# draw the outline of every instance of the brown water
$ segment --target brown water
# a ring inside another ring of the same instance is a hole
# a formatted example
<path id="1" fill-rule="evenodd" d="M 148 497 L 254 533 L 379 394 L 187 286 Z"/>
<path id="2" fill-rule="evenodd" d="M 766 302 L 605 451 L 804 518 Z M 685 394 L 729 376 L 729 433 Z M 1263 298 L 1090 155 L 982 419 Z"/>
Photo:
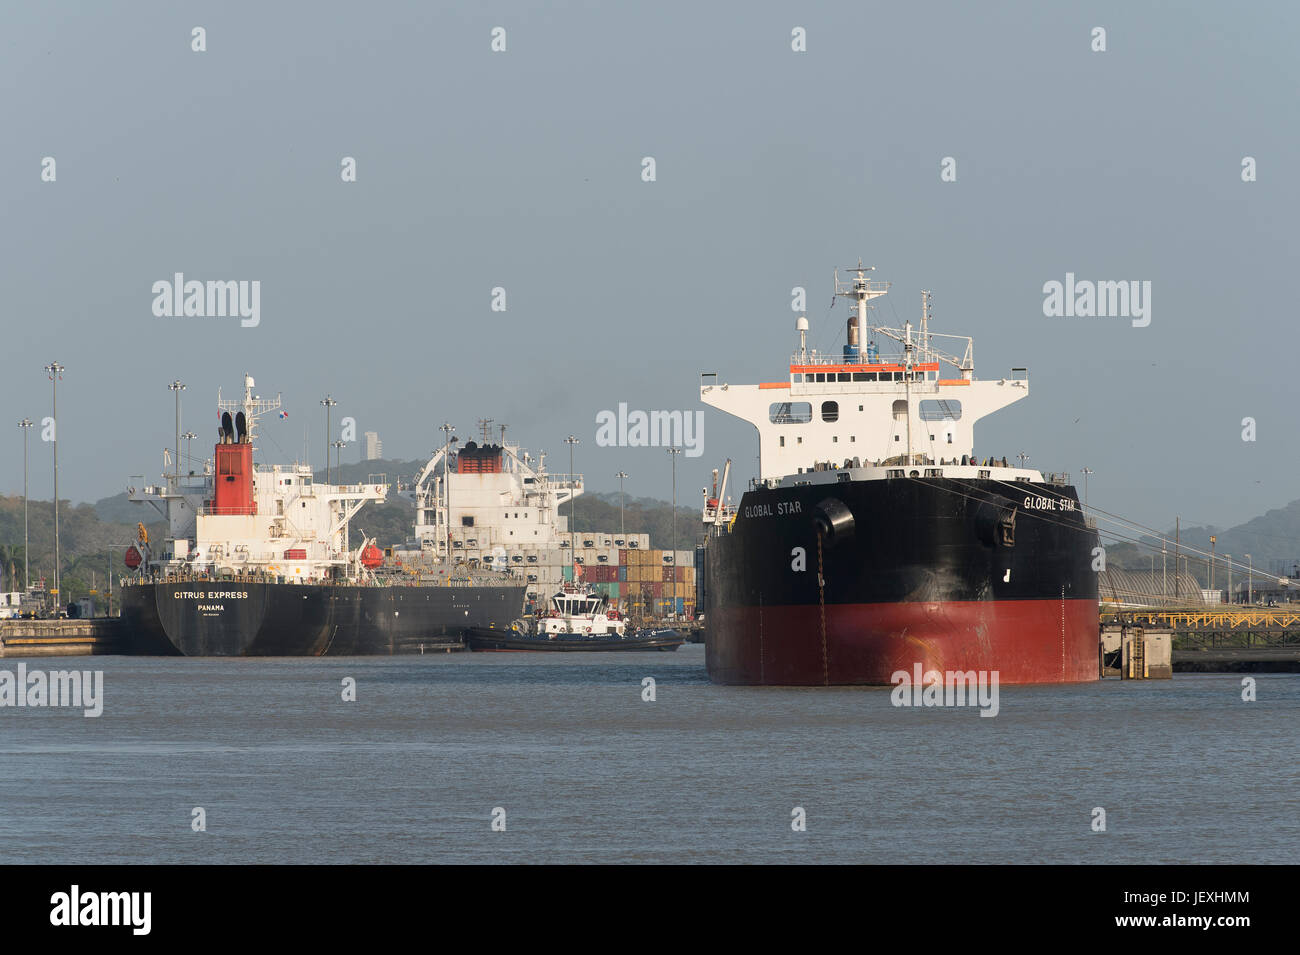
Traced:
<path id="1" fill-rule="evenodd" d="M 447 655 L 406 658 L 247 660 L 100 658 L 28 661 L 29 667 L 101 669 L 105 680 L 104 714 L 88 720 L 77 710 L 0 708 L 0 862 L 727 862 L 1295 862 L 1300 856 L 1300 796 L 1296 728 L 1300 723 L 1300 675 L 1260 675 L 1257 703 L 1242 703 L 1240 675 L 1180 675 L 1166 682 L 1002 689 L 998 717 L 980 718 L 976 709 L 895 709 L 886 689 L 719 688 L 707 682 L 701 646 L 688 646 L 673 654 Z M 1091 810 L 1105 807 L 1108 832 L 1090 831 Z M 341 679 L 357 680 L 357 702 L 341 701 Z M 191 831 L 191 809 L 206 809 L 207 832 Z M 640 699 L 645 675 L 657 679 L 657 701 Z M 807 832 L 790 830 L 795 805 L 807 812 Z M 506 809 L 506 832 L 491 831 L 493 807 Z"/>

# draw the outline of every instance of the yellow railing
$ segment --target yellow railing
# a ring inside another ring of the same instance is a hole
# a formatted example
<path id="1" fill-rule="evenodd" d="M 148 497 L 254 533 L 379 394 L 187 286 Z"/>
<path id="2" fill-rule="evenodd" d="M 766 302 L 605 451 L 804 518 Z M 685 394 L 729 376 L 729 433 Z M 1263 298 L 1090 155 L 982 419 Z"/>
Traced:
<path id="1" fill-rule="evenodd" d="M 1110 617 L 1149 621 L 1153 625 L 1179 630 L 1232 631 L 1300 629 L 1300 611 L 1289 609 L 1244 608 L 1240 609 L 1208 609 L 1156 609 L 1148 610 L 1134 609 L 1121 612 L 1102 610 L 1103 617 Z"/>

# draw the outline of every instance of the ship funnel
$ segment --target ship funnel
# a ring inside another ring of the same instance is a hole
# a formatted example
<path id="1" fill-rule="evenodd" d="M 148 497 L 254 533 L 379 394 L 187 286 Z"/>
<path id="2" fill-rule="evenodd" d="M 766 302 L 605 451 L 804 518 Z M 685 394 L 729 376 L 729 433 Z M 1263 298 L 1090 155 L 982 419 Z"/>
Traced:
<path id="1" fill-rule="evenodd" d="M 233 428 L 231 416 L 229 412 L 222 412 L 221 423 L 222 443 L 233 443 Z"/>
<path id="2" fill-rule="evenodd" d="M 850 316 L 847 323 L 847 337 L 846 344 L 843 350 L 843 356 L 846 363 L 856 363 L 860 362 L 859 327 L 857 317 Z"/>
<path id="3" fill-rule="evenodd" d="M 247 420 L 243 411 L 236 413 L 235 424 L 238 435 L 238 443 L 245 443 L 247 440 L 248 429 L 247 428 Z"/>

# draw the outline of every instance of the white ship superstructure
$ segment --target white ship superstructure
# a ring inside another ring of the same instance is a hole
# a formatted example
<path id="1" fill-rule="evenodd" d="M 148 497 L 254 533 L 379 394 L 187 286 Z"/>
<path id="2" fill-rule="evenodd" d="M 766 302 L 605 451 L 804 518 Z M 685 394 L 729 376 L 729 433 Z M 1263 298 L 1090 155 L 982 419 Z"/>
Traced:
<path id="1" fill-rule="evenodd" d="M 607 596 L 589 587 L 567 586 L 552 595 L 550 609 L 538 614 L 538 630 L 541 635 L 552 637 L 569 634 L 597 637 L 604 636 L 625 636 L 626 621 L 616 608 L 611 607 Z"/>
<path id="2" fill-rule="evenodd" d="M 967 337 L 930 332 L 930 292 L 923 292 L 919 330 L 909 321 L 901 328 L 870 323 L 871 300 L 886 294 L 890 283 L 868 279 L 871 270 L 858 265 L 850 282 L 835 276 L 835 294 L 852 302 L 845 345 L 836 354 L 807 349 L 808 318 L 800 316 L 796 323 L 800 346 L 790 359 L 788 379 L 747 385 L 718 383 L 715 375 L 702 375 L 700 393 L 702 402 L 754 424 L 760 439 L 759 481 L 771 484 L 795 480 L 837 480 L 821 472 L 850 468 L 853 480 L 894 477 L 903 468 L 908 476 L 987 477 L 990 467 L 999 466 L 1001 479 L 1043 480 L 1039 472 L 977 457 L 974 445 L 974 422 L 1029 395 L 1028 371 L 1013 368 L 1009 377 L 979 381 L 974 375 L 973 340 Z M 934 346 L 935 338 L 958 342 L 952 353 Z M 880 343 L 892 345 L 891 357 L 881 358 Z M 795 477 L 816 472 L 816 479 Z"/>
<path id="3" fill-rule="evenodd" d="M 518 552 L 526 546 L 534 550 L 551 550 L 570 546 L 568 517 L 560 509 L 583 493 L 583 475 L 549 474 L 543 453 L 536 462 L 518 446 L 504 443 L 490 444 L 485 440 L 481 445 L 471 440 L 458 450 L 450 442 L 434 453 L 416 480 L 411 496 L 416 506 L 415 533 L 423 548 L 435 550 L 439 556 L 463 554 L 477 558 L 495 555 L 499 549 Z"/>
<path id="4" fill-rule="evenodd" d="M 509 569 L 523 576 L 528 584 L 528 599 L 540 608 L 566 581 L 598 587 L 614 607 L 651 617 L 688 612 L 694 604 L 693 550 L 652 553 L 648 534 L 570 528 L 569 507 L 585 491 L 583 474 L 550 473 L 544 451 L 535 458 L 524 449 L 505 440 L 503 427 L 495 442 L 484 420 L 481 440 L 459 445 L 447 424 L 444 444 L 431 457 L 404 495 L 416 506 L 416 540 L 409 545 L 437 558 L 472 567 Z"/>
<path id="5" fill-rule="evenodd" d="M 168 539 L 151 551 L 143 534 L 139 544 L 146 569 L 162 575 L 203 576 L 268 576 L 294 583 L 365 576 L 361 551 L 350 547 L 349 522 L 367 502 L 385 502 L 388 487 L 384 475 L 372 475 L 365 484 L 336 485 L 316 483 L 310 465 L 253 465 L 258 418 L 281 408 L 280 398 L 264 399 L 254 394 L 254 379 L 246 375 L 241 399 L 217 401 L 220 424 L 213 455 L 199 472 L 165 474 L 163 484 L 128 488 L 129 499 L 154 506 L 168 522 Z"/>

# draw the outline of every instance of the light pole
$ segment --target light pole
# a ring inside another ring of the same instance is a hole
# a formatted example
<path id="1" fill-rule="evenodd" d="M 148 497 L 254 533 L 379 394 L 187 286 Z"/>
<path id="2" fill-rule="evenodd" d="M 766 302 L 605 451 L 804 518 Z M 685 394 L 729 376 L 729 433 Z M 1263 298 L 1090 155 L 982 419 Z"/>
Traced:
<path id="1" fill-rule="evenodd" d="M 327 462 L 327 484 L 331 483 L 330 456 L 329 452 L 330 430 L 330 409 L 338 403 L 329 394 L 323 399 L 321 399 L 320 404 L 325 407 L 327 420 L 326 442 Z"/>
<path id="2" fill-rule="evenodd" d="M 187 431 L 180 436 L 186 441 L 186 461 L 187 467 L 192 473 L 193 469 L 192 449 L 191 451 L 192 440 L 198 435 L 191 431 Z"/>
<path id="3" fill-rule="evenodd" d="M 175 401 L 175 432 L 176 438 L 174 447 L 175 459 L 174 474 L 179 485 L 181 454 L 180 445 L 181 428 L 180 423 L 180 404 L 181 392 L 187 387 L 178 379 L 167 385 L 168 389 L 174 391 Z"/>
<path id="4" fill-rule="evenodd" d="M 671 601 L 672 617 L 676 618 L 678 574 L 676 560 L 677 549 L 676 512 L 676 488 L 675 471 L 677 456 L 683 452 L 681 448 L 671 447 L 666 449 L 672 463 L 672 531 L 673 549 Z"/>
<path id="5" fill-rule="evenodd" d="M 624 526 L 624 479 L 629 476 L 626 472 L 621 471 L 616 474 L 620 481 L 620 536 L 626 537 Z M 626 540 L 623 541 L 626 545 Z"/>
<path id="6" fill-rule="evenodd" d="M 341 470 L 341 450 L 349 443 L 341 440 L 337 440 L 331 443 L 335 450 L 335 466 Z"/>
<path id="7" fill-rule="evenodd" d="M 106 569 L 107 573 L 106 578 L 106 596 L 107 600 L 105 612 L 105 616 L 112 616 L 111 612 L 112 604 L 112 551 L 116 549 L 125 551 L 131 548 L 134 544 L 107 544 L 106 548 L 107 564 Z"/>
<path id="8" fill-rule="evenodd" d="M 575 514 L 576 498 L 574 493 L 576 486 L 574 471 L 574 448 L 580 441 L 576 436 L 570 435 L 565 439 L 565 443 L 569 445 L 571 462 L 569 475 L 570 495 L 570 518 L 571 548 L 570 559 L 576 563 L 575 534 L 576 518 Z"/>
<path id="9" fill-rule="evenodd" d="M 1209 587 L 1212 592 L 1214 589 L 1214 581 L 1215 561 L 1214 552 L 1217 539 L 1214 535 L 1210 536 L 1211 550 L 1211 555 L 1209 571 Z"/>
<path id="10" fill-rule="evenodd" d="M 1253 560 L 1252 555 L 1246 554 L 1248 565 L 1248 604 L 1253 605 Z"/>
<path id="11" fill-rule="evenodd" d="M 451 560 L 450 498 L 449 471 L 449 461 L 451 445 L 457 440 L 451 436 L 456 428 L 445 421 L 439 428 L 444 434 L 444 468 L 443 481 L 444 503 L 443 516 L 445 543 L 448 560 Z"/>
<path id="12" fill-rule="evenodd" d="M 1228 584 L 1227 582 L 1228 600 L 1229 604 L 1233 603 L 1232 584 L 1232 554 L 1225 554 L 1227 568 Z"/>
<path id="13" fill-rule="evenodd" d="M 1088 478 L 1094 471 L 1086 466 L 1081 469 L 1084 476 L 1085 484 L 1085 516 L 1088 509 Z"/>
<path id="14" fill-rule="evenodd" d="M 58 426 L 57 417 L 57 383 L 66 367 L 55 361 L 44 367 L 52 384 L 53 462 L 54 497 L 54 541 L 55 547 L 53 595 L 55 599 L 55 615 L 59 615 L 58 606 L 61 598 L 60 587 L 60 561 L 59 516 L 57 437 Z"/>
<path id="15" fill-rule="evenodd" d="M 28 435 L 33 423 L 28 417 L 18 423 L 23 433 L 24 456 L 23 454 L 24 493 L 24 595 L 30 590 L 28 550 Z"/>
<path id="16" fill-rule="evenodd" d="M 1167 565 L 1166 555 L 1169 554 L 1169 549 L 1162 543 L 1160 549 L 1160 597 L 1169 603 L 1169 569 Z"/>

